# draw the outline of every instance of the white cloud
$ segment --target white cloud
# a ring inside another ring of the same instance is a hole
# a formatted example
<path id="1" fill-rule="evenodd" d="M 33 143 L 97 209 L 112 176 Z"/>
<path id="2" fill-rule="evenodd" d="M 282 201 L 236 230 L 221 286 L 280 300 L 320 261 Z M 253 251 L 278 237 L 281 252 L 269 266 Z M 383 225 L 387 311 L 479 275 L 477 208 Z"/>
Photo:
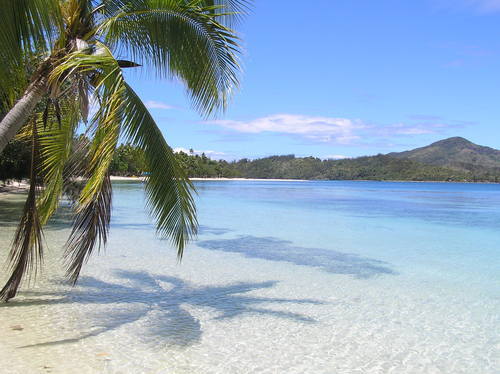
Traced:
<path id="1" fill-rule="evenodd" d="M 166 110 L 173 109 L 176 107 L 167 104 L 163 102 L 156 101 L 150 100 L 151 101 L 146 101 L 145 104 L 148 109 L 159 109 Z"/>
<path id="2" fill-rule="evenodd" d="M 350 157 L 343 155 L 328 155 L 324 157 L 324 159 L 329 160 L 333 159 L 334 160 L 346 159 Z"/>
<path id="3" fill-rule="evenodd" d="M 211 150 L 193 150 L 194 155 L 200 155 L 204 153 L 207 157 L 214 159 L 225 159 L 229 156 L 225 153 Z M 176 153 L 183 152 L 189 154 L 190 154 L 190 149 L 189 149 L 182 147 L 177 147 L 172 150 Z"/>
<path id="4" fill-rule="evenodd" d="M 431 123 L 427 124 L 419 124 L 415 125 L 411 124 L 398 123 L 398 124 L 389 125 L 378 127 L 372 129 L 374 134 L 382 136 L 401 135 L 418 135 L 431 134 L 435 133 L 438 128 L 448 127 L 444 124 L 435 124 Z"/>
<path id="5" fill-rule="evenodd" d="M 277 114 L 246 121 L 236 120 L 222 120 L 208 121 L 204 123 L 218 126 L 238 132 L 250 134 L 269 133 L 285 134 L 320 143 L 330 143 L 340 145 L 359 145 L 374 141 L 378 138 L 383 138 L 385 142 L 390 138 L 397 137 L 413 136 L 442 133 L 457 126 L 456 122 L 449 123 L 437 116 L 427 116 L 423 118 L 415 118 L 407 123 L 383 124 L 375 124 L 356 119 L 283 114 Z"/>
<path id="6" fill-rule="evenodd" d="M 359 138 L 353 131 L 367 127 L 361 121 L 343 118 L 317 117 L 287 114 L 277 114 L 248 121 L 225 120 L 207 121 L 206 123 L 220 126 L 237 131 L 247 133 L 258 133 L 269 132 L 295 135 L 321 142 L 334 142 L 342 144 L 348 144 Z"/>

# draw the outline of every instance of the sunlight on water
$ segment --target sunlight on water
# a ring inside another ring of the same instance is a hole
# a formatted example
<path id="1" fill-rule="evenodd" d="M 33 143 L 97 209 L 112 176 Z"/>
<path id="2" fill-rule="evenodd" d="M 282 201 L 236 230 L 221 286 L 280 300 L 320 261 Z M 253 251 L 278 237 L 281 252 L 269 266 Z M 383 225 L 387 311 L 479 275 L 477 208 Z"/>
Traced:
<path id="1" fill-rule="evenodd" d="M 237 182 L 198 182 L 198 205 L 200 225 L 199 239 L 188 247 L 181 265 L 167 241 L 156 239 L 154 227 L 144 211 L 141 183 L 114 183 L 114 214 L 107 252 L 93 258 L 85 269 L 79 285 L 72 290 L 63 280 L 64 271 L 59 256 L 69 228 L 63 208 L 46 233 L 49 251 L 45 261 L 45 271 L 35 287 L 26 288 L 18 299 L 0 306 L 0 320 L 3 326 L 0 355 L 8 355 L 12 362 L 6 372 L 19 373 L 333 373 L 500 373 L 500 191 L 499 185 L 420 183 L 346 182 Z M 20 195 L 0 200 L 0 242 L 4 261 L 22 199 Z M 22 330 L 9 328 L 21 324 Z"/>

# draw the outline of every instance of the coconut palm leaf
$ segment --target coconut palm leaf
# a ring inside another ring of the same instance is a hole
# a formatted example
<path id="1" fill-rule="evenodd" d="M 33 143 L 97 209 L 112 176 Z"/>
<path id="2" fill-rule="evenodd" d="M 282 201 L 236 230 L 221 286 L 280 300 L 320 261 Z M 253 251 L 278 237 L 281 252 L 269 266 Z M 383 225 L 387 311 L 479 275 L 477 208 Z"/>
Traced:
<path id="1" fill-rule="evenodd" d="M 73 228 L 68 241 L 65 256 L 68 265 L 67 274 L 72 284 L 76 284 L 82 267 L 89 258 L 96 247 L 99 251 L 102 246 L 106 244 L 108 233 L 111 214 L 112 190 L 109 175 L 106 175 L 102 182 L 95 198 L 85 205 L 80 204 L 73 224 Z"/>
<path id="2" fill-rule="evenodd" d="M 43 253 L 43 247 L 42 240 L 43 238 L 42 227 L 36 203 L 38 186 L 38 141 L 36 125 L 33 125 L 32 136 L 32 153 L 30 183 L 30 187 L 27 199 L 24 206 L 23 214 L 15 234 L 14 241 L 9 255 L 11 274 L 5 285 L 0 291 L 0 300 L 7 301 L 15 296 L 25 274 L 36 277 L 38 269 L 41 264 Z"/>
<path id="3" fill-rule="evenodd" d="M 59 9 L 59 1 L 55 0 L 2 0 L 2 32 L 0 32 L 0 63 L 1 67 L 0 71 L 1 91 L 5 92 L 11 99 L 9 105 L 13 105 L 12 95 L 18 95 L 25 90 L 29 78 L 24 76 L 22 80 L 12 78 L 18 77 L 19 73 L 26 74 L 25 66 L 27 61 L 33 62 L 40 55 L 46 57 L 57 33 L 56 30 L 61 27 Z"/>
<path id="4" fill-rule="evenodd" d="M 77 100 L 73 99 L 69 99 L 62 104 L 62 111 L 63 109 L 60 126 L 55 123 L 55 109 L 47 112 L 47 116 L 51 118 L 51 123 L 45 123 L 43 118 L 39 118 L 38 123 L 38 129 L 40 136 L 40 165 L 43 176 L 44 184 L 44 189 L 38 200 L 39 212 L 42 224 L 46 224 L 56 209 L 60 198 L 63 193 L 65 181 L 64 177 L 67 163 L 72 152 L 72 141 L 80 119 Z"/>
<path id="5" fill-rule="evenodd" d="M 210 6 L 213 10 L 212 12 L 220 18 L 222 18 L 222 22 L 230 27 L 234 26 L 241 21 L 246 14 L 250 11 L 251 6 L 250 1 L 242 0 L 203 0 L 202 2 L 206 8 L 210 8 Z"/>
<path id="6" fill-rule="evenodd" d="M 57 32 L 61 30 L 62 24 L 60 14 L 60 2 L 57 0 L 3 0 L 2 5 L 2 33 L 0 33 L 0 56 L 10 59 L 13 63 L 21 61 L 28 51 L 47 52 L 51 46 Z"/>
<path id="7" fill-rule="evenodd" d="M 196 231 L 196 223 L 194 203 L 191 195 L 192 185 L 176 163 L 172 150 L 168 146 L 156 124 L 144 105 L 132 89 L 125 83 L 117 62 L 106 48 L 99 46 L 102 50 L 98 58 L 92 63 L 98 63 L 103 75 L 96 88 L 102 90 L 103 104 L 94 117 L 100 121 L 90 152 L 90 176 L 80 196 L 78 208 L 78 217 L 69 241 L 66 256 L 69 262 L 68 274 L 72 282 L 77 281 L 81 267 L 87 259 L 95 245 L 99 247 L 106 242 L 109 220 L 107 204 L 112 202 L 106 193 L 112 187 L 105 184 L 99 185 L 103 172 L 107 172 L 118 137 L 116 124 L 120 123 L 125 135 L 145 152 L 145 156 L 151 172 L 146 184 L 146 193 L 151 214 L 156 219 L 158 232 L 162 235 L 170 238 L 178 249 L 179 256 L 181 256 L 186 242 Z M 80 60 L 76 58 L 67 64 L 67 68 L 73 68 L 75 64 L 84 69 L 91 63 L 89 58 L 83 56 Z M 99 222 L 99 232 L 95 232 L 95 222 Z"/>
<path id="8" fill-rule="evenodd" d="M 111 203 L 112 189 L 108 171 L 115 150 L 119 135 L 122 109 L 121 95 L 123 91 L 118 88 L 116 82 L 108 75 L 108 82 L 103 82 L 103 104 L 94 117 L 94 121 L 98 122 L 94 136 L 89 148 L 87 157 L 88 163 L 86 173 L 87 179 L 80 193 L 76 206 L 76 218 L 73 224 L 73 229 L 68 240 L 65 255 L 68 266 L 67 275 L 74 285 L 77 281 L 82 267 L 92 253 L 95 247 L 99 249 L 106 244 L 111 214 Z"/>
<path id="9" fill-rule="evenodd" d="M 217 21 L 219 15 L 214 12 L 214 6 L 204 6 L 203 1 L 155 0 L 127 2 L 115 15 L 106 19 L 98 26 L 97 33 L 103 37 L 106 44 L 131 56 L 133 60 L 148 67 L 160 76 L 180 78 L 184 83 L 195 107 L 205 114 L 209 114 L 220 108 L 225 108 L 232 90 L 238 83 L 238 49 L 237 38 L 232 30 Z"/>
<path id="10" fill-rule="evenodd" d="M 149 209 L 156 222 L 158 233 L 171 239 L 178 251 L 178 257 L 182 257 L 185 244 L 197 231 L 196 211 L 192 194 L 194 187 L 176 160 L 172 150 L 167 144 L 153 118 L 143 103 L 131 87 L 125 84 L 126 89 L 123 99 L 125 103 L 124 133 L 132 143 L 144 151 L 149 170 L 145 189 Z"/>

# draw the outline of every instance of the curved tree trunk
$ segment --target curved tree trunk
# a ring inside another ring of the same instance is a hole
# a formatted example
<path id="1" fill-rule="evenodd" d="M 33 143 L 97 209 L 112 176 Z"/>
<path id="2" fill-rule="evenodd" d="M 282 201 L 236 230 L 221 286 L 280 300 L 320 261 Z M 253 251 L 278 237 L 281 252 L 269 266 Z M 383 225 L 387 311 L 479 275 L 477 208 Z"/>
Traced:
<path id="1" fill-rule="evenodd" d="M 10 140 L 12 140 L 19 130 L 26 122 L 33 111 L 38 102 L 41 100 L 45 90 L 45 81 L 39 81 L 29 85 L 23 96 L 13 107 L 0 122 L 0 154 Z"/>

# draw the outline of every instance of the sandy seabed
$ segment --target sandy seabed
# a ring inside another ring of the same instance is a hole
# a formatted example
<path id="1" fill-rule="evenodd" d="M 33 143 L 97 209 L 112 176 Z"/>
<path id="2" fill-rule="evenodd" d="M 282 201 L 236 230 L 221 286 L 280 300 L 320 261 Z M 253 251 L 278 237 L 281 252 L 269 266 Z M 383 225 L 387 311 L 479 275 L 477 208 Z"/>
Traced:
<path id="1" fill-rule="evenodd" d="M 498 257 L 492 252 L 486 264 L 462 263 L 457 251 L 448 251 L 449 255 L 422 262 L 446 247 L 472 241 L 466 228 L 448 226 L 445 233 L 440 226 L 396 226 L 380 217 L 372 221 L 348 221 L 344 218 L 326 220 L 317 214 L 328 211 L 319 208 L 290 211 L 288 205 L 260 203 L 254 198 L 244 206 L 241 199 L 231 199 L 230 184 L 211 184 L 224 193 L 207 207 L 200 203 L 200 217 L 214 227 L 202 226 L 202 241 L 189 245 L 181 265 L 166 244 L 155 237 L 154 230 L 142 213 L 141 185 L 123 183 L 115 188 L 115 219 L 107 252 L 92 258 L 85 268 L 78 286 L 72 289 L 65 281 L 60 253 L 70 229 L 59 223 L 46 230 L 48 249 L 43 272 L 34 286 L 24 288 L 18 298 L 0 306 L 0 358 L 8 358 L 0 369 L 1 374 L 61 373 L 138 374 L 245 374 L 249 373 L 382 374 L 498 374 L 500 366 L 499 296 L 479 281 L 489 277 L 486 272 Z M 15 228 L 12 218 L 18 211 L 24 197 L 20 194 L 4 194 L 0 211 L 0 248 L 8 248 Z M 382 237 L 383 251 L 362 256 L 352 255 L 341 245 L 343 238 L 349 242 L 365 237 L 361 248 L 371 247 Z M 473 256 L 476 261 L 494 247 L 495 232 L 473 238 L 479 251 Z M 317 243 L 299 243 L 305 235 L 299 231 L 314 224 Z M 381 261 L 365 257 L 383 258 L 402 248 L 404 257 Z M 233 193 L 247 195 L 255 186 L 240 191 L 247 183 L 232 187 Z M 316 249 L 329 237 L 328 248 L 336 251 Z M 443 235 L 447 235 L 445 247 L 436 246 Z M 330 222 L 335 222 L 335 233 L 329 236 Z M 291 184 L 287 186 L 302 187 L 309 193 L 309 185 Z M 278 235 L 279 222 L 288 227 Z M 0 251 L 0 265 L 5 259 L 6 251 Z M 463 281 L 461 274 L 470 276 L 474 281 Z M 293 242 L 269 238 L 272 234 Z M 410 234 L 419 239 L 407 242 Z"/>

